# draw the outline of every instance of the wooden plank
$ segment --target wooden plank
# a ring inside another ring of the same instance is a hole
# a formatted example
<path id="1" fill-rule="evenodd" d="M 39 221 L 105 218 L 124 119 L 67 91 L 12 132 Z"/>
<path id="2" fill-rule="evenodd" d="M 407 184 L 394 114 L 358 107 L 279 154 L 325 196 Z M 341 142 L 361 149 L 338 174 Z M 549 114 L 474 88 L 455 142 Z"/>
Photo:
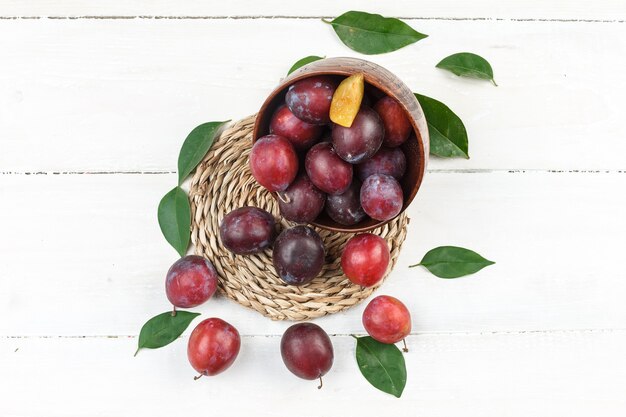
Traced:
<path id="1" fill-rule="evenodd" d="M 411 221 L 408 238 L 396 269 L 379 293 L 400 296 L 412 310 L 415 332 L 620 328 L 626 321 L 626 282 L 614 265 L 622 256 L 626 224 L 623 214 L 624 201 L 625 173 L 526 173 L 430 173 L 410 210 Z M 0 299 L 0 335 L 134 335 L 147 318 L 169 309 L 163 290 L 164 275 L 177 256 L 161 236 L 156 219 L 156 207 L 162 195 L 176 183 L 175 175 L 0 175 L 0 198 L 5 204 L 0 212 L 0 274 L 3 284 Z M 471 248 L 497 263 L 474 276 L 455 280 L 440 280 L 422 269 L 408 269 L 408 265 L 418 262 L 426 251 L 440 245 L 456 245 Z M 289 324 L 272 322 L 230 301 L 217 298 L 198 308 L 205 316 L 217 316 L 233 322 L 245 334 L 278 334 Z M 319 320 L 330 333 L 360 333 L 362 305 L 348 312 Z"/>
<path id="2" fill-rule="evenodd" d="M 209 120 L 237 119 L 255 112 L 271 89 L 296 59 L 308 54 L 358 56 L 340 43 L 330 28 L 317 20 L 274 19 L 238 20 L 0 20 L 0 81 L 0 172 L 75 171 L 174 171 L 180 145 L 192 127 Z M 411 88 L 446 102 L 463 118 L 470 135 L 470 160 L 433 160 L 431 169 L 459 169 L 624 170 L 626 126 L 622 120 L 626 81 L 614 70 L 622 65 L 626 24 L 551 22 L 447 21 L 415 21 L 415 27 L 431 35 L 428 39 L 392 54 L 368 57 L 398 74 Z M 494 65 L 498 88 L 481 81 L 462 79 L 433 67 L 444 55 L 468 49 L 486 57 Z M 269 44 L 276 52 L 267 54 Z"/>
<path id="3" fill-rule="evenodd" d="M 0 12 L 2 16 L 187 16 L 195 17 L 228 16 L 296 16 L 300 17 L 335 16 L 351 9 L 363 10 L 393 16 L 428 18 L 477 18 L 532 19 L 586 19 L 617 20 L 626 18 L 626 8 L 621 0 L 605 0 L 590 7 L 588 2 L 581 0 L 552 0 L 548 1 L 534 0 L 515 0 L 504 3 L 496 0 L 475 0 L 470 3 L 451 0 L 414 2 L 409 0 L 400 0 L 392 2 L 384 2 L 369 0 L 354 2 L 339 2 L 328 0 L 319 0 L 313 3 L 288 2 L 276 0 L 269 0 L 261 3 L 252 0 L 221 2 L 211 1 L 207 2 L 195 1 L 175 2 L 164 0 L 151 1 L 143 0 L 95 2 L 87 2 L 76 0 L 38 0 L 26 2 L 18 0 L 4 0 Z"/>
<path id="4" fill-rule="evenodd" d="M 159 351 L 143 351 L 133 359 L 136 340 L 132 338 L 52 338 L 0 339 L 0 389 L 3 394 L 0 414 L 29 417 L 106 416 L 119 415 L 152 416 L 195 415 L 201 410 L 211 410 L 212 415 L 245 416 L 292 416 L 294 412 L 303 417 L 338 415 L 378 416 L 411 411 L 412 415 L 445 416 L 467 416 L 504 415 L 512 417 L 568 415 L 573 417 L 596 415 L 621 417 L 626 406 L 622 383 L 626 377 L 623 355 L 626 345 L 625 331 L 597 332 L 567 332 L 494 334 L 418 335 L 409 338 L 410 351 L 406 356 L 408 379 L 404 394 L 399 400 L 375 390 L 360 374 L 353 356 L 354 341 L 350 336 L 332 337 L 335 351 L 335 364 L 325 378 L 323 390 L 317 390 L 315 381 L 301 381 L 287 371 L 279 356 L 280 337 L 243 337 L 241 354 L 232 367 L 221 375 L 193 381 L 194 372 L 187 363 L 185 338 Z"/>

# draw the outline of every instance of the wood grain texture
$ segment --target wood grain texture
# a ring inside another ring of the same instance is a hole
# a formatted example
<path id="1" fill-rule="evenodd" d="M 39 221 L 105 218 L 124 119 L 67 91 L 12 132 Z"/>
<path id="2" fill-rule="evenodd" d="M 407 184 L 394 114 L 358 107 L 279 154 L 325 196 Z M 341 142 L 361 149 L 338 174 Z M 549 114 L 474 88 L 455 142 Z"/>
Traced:
<path id="1" fill-rule="evenodd" d="M 626 367 L 620 366 L 626 346 L 626 333 L 622 331 L 592 332 L 568 332 L 493 334 L 421 335 L 408 337 L 410 352 L 405 356 L 408 370 L 407 386 L 400 400 L 375 390 L 359 374 L 354 356 L 354 339 L 348 336 L 331 338 L 336 352 L 334 366 L 325 377 L 323 390 L 317 390 L 315 382 L 297 379 L 283 366 L 279 353 L 280 337 L 243 337 L 240 356 L 227 373 L 193 382 L 194 372 L 186 360 L 186 337 L 159 351 L 143 351 L 136 357 L 132 357 L 136 344 L 135 338 L 102 338 L 0 339 L 0 372 L 12 378 L 0 377 L 0 390 L 7 401 L 0 402 L 0 414 L 30 417 L 107 416 L 129 415 L 148 416 L 198 415 L 200 410 L 210 410 L 211 415 L 271 417 L 296 413 L 303 417 L 342 415 L 374 416 L 409 413 L 420 416 L 519 416 L 552 417 L 556 415 L 621 417 L 626 406 L 622 383 L 626 376 Z"/>
<path id="2" fill-rule="evenodd" d="M 43 20 L 0 20 L 0 81 L 0 171 L 174 171 L 178 152 L 184 138 L 198 124 L 212 120 L 239 119 L 255 112 L 292 63 L 304 55 L 357 56 L 338 40 L 330 27 L 317 20 Z M 430 169 L 457 169 L 626 170 L 623 156 L 626 152 L 626 125 L 623 120 L 626 79 L 615 75 L 626 51 L 626 24 L 554 22 L 447 21 L 419 21 L 415 27 L 431 36 L 421 42 L 391 54 L 371 58 L 392 71 L 414 90 L 447 103 L 464 121 L 469 133 L 471 160 L 431 160 Z M 476 52 L 490 60 L 500 87 L 478 80 L 462 79 L 434 67 L 444 56 L 464 50 Z"/>
<path id="3" fill-rule="evenodd" d="M 530 173 L 430 173 L 408 214 L 411 218 L 408 235 L 395 269 L 377 294 L 401 296 L 413 313 L 415 332 L 620 328 L 626 323 L 626 281 L 616 268 L 615 259 L 621 259 L 626 237 L 626 221 L 623 215 L 623 194 L 615 191 L 626 188 L 626 174 Z M 147 318 L 170 309 L 164 294 L 164 275 L 178 255 L 162 238 L 156 220 L 156 207 L 161 197 L 176 181 L 176 175 L 110 175 L 0 175 L 0 198 L 11 202 L 0 211 L 0 261 L 3 290 L 0 295 L 0 335 L 134 335 Z M 442 244 L 469 247 L 496 263 L 473 276 L 454 280 L 440 280 L 421 268 L 409 269 L 408 265 L 418 262 L 427 251 Z M 218 298 L 197 309 L 205 315 L 215 315 L 235 324 L 243 334 L 280 334 L 289 323 L 275 323 L 228 300 Z M 329 332 L 345 334 L 361 331 L 362 306 L 316 321 Z"/>
<path id="4" fill-rule="evenodd" d="M 307 4 L 281 0 L 271 0 L 260 2 L 252 0 L 220 1 L 211 1 L 189 0 L 183 1 L 161 0 L 115 0 L 103 2 L 88 2 L 77 0 L 32 0 L 27 2 L 18 0 L 3 0 L 0 16 L 173 16 L 205 17 L 218 16 L 226 17 L 257 16 L 335 16 L 352 9 L 393 16 L 425 18 L 453 18 L 458 19 L 479 18 L 529 19 L 622 20 L 626 19 L 626 8 L 622 0 L 604 0 L 590 6 L 589 2 L 582 0 L 515 0 L 503 2 L 496 0 L 475 0 L 471 2 L 460 2 L 456 0 L 430 0 L 417 2 L 409 0 L 401 0 L 390 2 L 383 2 L 372 0 L 356 0 L 344 1 L 320 0 Z"/>

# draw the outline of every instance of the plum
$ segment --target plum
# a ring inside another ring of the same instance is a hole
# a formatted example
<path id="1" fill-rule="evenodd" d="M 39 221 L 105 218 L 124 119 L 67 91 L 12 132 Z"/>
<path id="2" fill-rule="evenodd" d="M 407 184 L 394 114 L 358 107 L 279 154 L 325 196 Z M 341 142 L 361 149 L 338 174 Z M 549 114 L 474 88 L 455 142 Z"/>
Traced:
<path id="1" fill-rule="evenodd" d="M 341 266 L 344 273 L 353 283 L 365 287 L 369 287 L 378 283 L 384 276 L 390 261 L 390 252 L 386 241 L 382 238 L 369 232 L 352 237 L 347 243 L 343 251 L 341 258 Z"/>
<path id="2" fill-rule="evenodd" d="M 380 117 L 384 126 L 385 134 L 384 141 L 384 145 L 390 147 L 395 147 L 399 146 L 407 140 L 412 130 L 412 126 L 405 110 L 397 101 L 387 95 L 376 102 L 374 109 Z"/>
<path id="3" fill-rule="evenodd" d="M 284 218 L 288 220 L 300 223 L 309 223 L 316 219 L 323 209 L 326 198 L 326 194 L 315 187 L 306 174 L 302 172 L 284 192 L 279 192 L 279 205 L 280 211 Z"/>
<path id="4" fill-rule="evenodd" d="M 270 133 L 279 135 L 288 139 L 292 144 L 296 151 L 305 151 L 315 144 L 322 134 L 324 127 L 320 125 L 310 124 L 296 117 L 289 109 L 286 105 L 281 105 L 274 113 L 270 122 Z"/>
<path id="5" fill-rule="evenodd" d="M 295 178 L 298 172 L 299 163 L 297 154 L 293 146 L 288 139 L 278 135 L 272 134 L 259 138 L 254 144 L 251 152 L 249 161 L 252 174 L 259 184 L 260 184 L 271 192 L 284 191 Z"/>
<path id="6" fill-rule="evenodd" d="M 353 174 L 353 169 L 352 165 L 343 160 L 335 153 L 331 144 L 326 142 L 322 142 L 317 144 L 310 149 L 306 156 L 305 167 L 307 174 L 314 185 L 321 190 L 329 194 L 334 195 L 341 194 L 346 191 L 352 182 Z"/>
<path id="7" fill-rule="evenodd" d="M 193 255 L 188 255 L 176 261 L 169 269 L 167 273 L 165 285 L 167 299 L 176 307 L 185 308 L 189 308 L 197 306 L 207 301 L 215 292 L 217 288 L 218 276 L 213 264 L 207 259 L 201 256 Z"/>
<path id="8" fill-rule="evenodd" d="M 189 337 L 187 352 L 189 361 L 192 367 L 201 374 L 193 379 L 197 379 L 201 376 L 211 376 L 219 374 L 229 368 L 235 360 L 239 352 L 241 343 L 239 334 L 235 327 L 224 321 L 218 318 L 209 318 L 198 324 Z"/>
<path id="9" fill-rule="evenodd" d="M 354 164 L 362 162 L 374 155 L 381 146 L 385 132 L 380 118 L 376 112 L 370 108 L 366 107 L 361 107 L 352 123 L 351 127 L 346 127 L 336 124 L 332 127 L 332 142 L 336 153 L 344 160 L 350 163 Z"/>
<path id="10" fill-rule="evenodd" d="M 243 255 L 257 253 L 262 251 L 271 245 L 276 234 L 276 228 L 275 221 L 272 215 L 266 211 L 255 207 L 242 207 L 228 213 L 223 219 L 220 224 L 219 231 L 221 242 L 224 247 L 234 253 Z"/>
<path id="11" fill-rule="evenodd" d="M 287 368 L 295 375 L 303 379 L 310 380 L 319 379 L 321 388 L 322 377 L 330 370 L 333 364 L 334 356 L 333 345 L 327 333 L 320 327 L 312 323 L 299 323 L 293 325 L 286 330 L 282 337 L 280 346 L 282 358 Z"/>
<path id="12" fill-rule="evenodd" d="M 359 178 L 363 181 L 368 177 L 374 174 L 383 174 L 391 176 L 399 180 L 403 177 L 406 169 L 406 158 L 404 153 L 400 147 L 392 148 L 382 147 L 378 152 L 369 159 L 362 163 L 356 166 L 356 171 Z"/>
<path id="13" fill-rule="evenodd" d="M 397 216 L 402 209 L 403 203 L 403 192 L 401 187 L 397 180 L 389 175 L 379 174 L 375 174 L 366 178 L 361 187 L 360 200 L 362 207 L 367 214 L 374 219 L 381 221 L 387 221 Z"/>
<path id="14" fill-rule="evenodd" d="M 331 219 L 340 224 L 348 226 L 356 224 L 366 218 L 367 216 L 360 204 L 360 192 L 361 184 L 356 178 L 344 193 L 337 195 L 329 195 L 326 200 L 325 211 Z"/>
<path id="15" fill-rule="evenodd" d="M 325 250 L 321 237 L 312 228 L 305 226 L 298 226 L 283 231 L 276 240 L 273 250 L 273 264 L 279 277 L 286 283 L 290 285 L 302 285 L 308 283 L 320 273 L 324 264 Z"/>
<path id="16" fill-rule="evenodd" d="M 409 334 L 411 330 L 411 317 L 409 312 L 405 305 L 398 299 L 387 295 L 381 295 L 371 300 L 363 312 L 362 319 L 363 324 L 368 334 L 373 338 L 380 342 L 389 344 L 396 343 L 406 338 Z"/>
<path id="17" fill-rule="evenodd" d="M 325 76 L 314 76 L 297 81 L 289 87 L 285 97 L 286 105 L 293 114 L 300 119 L 306 122 L 314 124 L 325 124 L 330 122 L 330 118 L 329 113 L 333 95 L 338 84 L 331 77 Z"/>

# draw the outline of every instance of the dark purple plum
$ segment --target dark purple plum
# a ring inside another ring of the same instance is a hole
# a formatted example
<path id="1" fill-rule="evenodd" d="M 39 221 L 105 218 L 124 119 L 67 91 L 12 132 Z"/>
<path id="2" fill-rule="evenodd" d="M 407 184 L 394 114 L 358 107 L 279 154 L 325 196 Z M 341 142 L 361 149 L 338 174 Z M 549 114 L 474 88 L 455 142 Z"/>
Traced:
<path id="1" fill-rule="evenodd" d="M 326 198 L 326 194 L 316 188 L 305 173 L 301 173 L 284 192 L 279 192 L 279 206 L 281 214 L 288 220 L 300 223 L 308 223 L 314 221 L 323 209 Z"/>
<path id="2" fill-rule="evenodd" d="M 290 86 L 286 94 L 285 99 L 286 105 L 293 114 L 300 119 L 306 122 L 314 124 L 325 124 L 330 122 L 329 112 L 333 94 L 338 84 L 331 78 L 327 76 L 313 76 L 296 82 Z"/>
<path id="3" fill-rule="evenodd" d="M 353 122 L 351 127 L 347 128 L 337 124 L 334 125 L 332 131 L 332 140 L 335 151 L 343 160 L 354 164 L 362 162 L 374 155 L 380 148 L 385 133 L 381 119 L 375 111 L 367 107 L 362 107 Z"/>
<path id="4" fill-rule="evenodd" d="M 320 237 L 312 228 L 305 226 L 298 226 L 283 231 L 276 240 L 273 250 L 273 263 L 280 278 L 286 283 L 290 285 L 302 285 L 308 283 L 320 273 L 324 264 L 325 252 L 324 246 Z"/>
<path id="5" fill-rule="evenodd" d="M 407 140 L 412 130 L 411 124 L 403 107 L 397 101 L 387 96 L 382 98 L 375 104 L 374 109 L 380 117 L 383 123 L 385 132 L 384 145 L 390 147 L 397 147 Z"/>
<path id="6" fill-rule="evenodd" d="M 374 174 L 382 174 L 389 175 L 399 180 L 403 177 L 406 169 L 406 158 L 404 153 L 400 147 L 392 148 L 382 147 L 374 156 L 362 163 L 356 166 L 356 171 L 359 178 L 363 181 L 368 177 Z"/>
<path id="7" fill-rule="evenodd" d="M 281 356 L 287 368 L 294 374 L 303 379 L 309 380 L 320 379 L 331 369 L 334 359 L 334 352 L 332 343 L 327 333 L 320 327 L 312 323 L 299 323 L 293 325 L 286 330 L 281 339 Z"/>
<path id="8" fill-rule="evenodd" d="M 255 207 L 243 207 L 232 211 L 225 216 L 220 224 L 219 232 L 222 245 L 235 254 L 251 254 L 260 252 L 271 245 L 276 233 L 275 221 L 272 215 L 266 211 Z"/>
<path id="9" fill-rule="evenodd" d="M 340 158 L 333 149 L 332 143 L 323 142 L 312 147 L 306 155 L 305 166 L 307 174 L 315 186 L 328 194 L 335 195 L 345 192 L 352 182 L 353 174 L 353 169 L 352 165 Z"/>
<path id="10" fill-rule="evenodd" d="M 355 179 L 348 189 L 343 194 L 337 195 L 329 195 L 326 202 L 325 209 L 326 212 L 331 219 L 340 224 L 348 226 L 356 224 L 366 218 L 366 214 L 360 204 L 360 196 L 361 182 Z"/>
<path id="11" fill-rule="evenodd" d="M 270 122 L 270 133 L 276 134 L 287 138 L 292 144 L 297 151 L 305 151 L 315 144 L 320 137 L 324 127 L 322 126 L 308 123 L 296 117 L 289 109 L 286 105 L 281 105 L 274 113 Z"/>
<path id="12" fill-rule="evenodd" d="M 361 189 L 360 198 L 361 204 L 364 210 L 371 218 L 381 221 L 387 221 L 397 216 L 401 211 L 403 204 L 403 192 L 401 187 L 397 180 L 390 176 L 382 174 L 375 174 L 368 177 L 363 183 Z"/>
<path id="13" fill-rule="evenodd" d="M 271 134 L 260 138 L 254 143 L 249 160 L 250 168 L 253 176 L 263 187 L 272 192 L 285 190 L 295 178 L 298 172 L 299 163 L 297 154 L 293 146 L 289 140 L 279 135 Z"/>

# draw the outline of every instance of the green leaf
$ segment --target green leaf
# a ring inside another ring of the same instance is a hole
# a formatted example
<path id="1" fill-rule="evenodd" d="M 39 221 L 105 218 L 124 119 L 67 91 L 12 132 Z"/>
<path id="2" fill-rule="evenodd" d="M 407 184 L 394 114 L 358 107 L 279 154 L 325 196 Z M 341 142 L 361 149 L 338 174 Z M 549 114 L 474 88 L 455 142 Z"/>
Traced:
<path id="1" fill-rule="evenodd" d="M 441 102 L 432 98 L 415 93 L 415 95 L 423 110 L 427 121 L 430 139 L 430 153 L 437 156 L 444 157 L 458 157 L 469 158 L 468 149 L 468 141 L 467 132 L 463 123 L 459 117 L 447 106 Z"/>
<path id="2" fill-rule="evenodd" d="M 229 121 L 222 121 L 220 122 L 210 122 L 199 125 L 191 131 L 185 140 L 180 151 L 178 161 L 178 172 L 179 176 L 178 181 L 180 185 L 202 160 L 212 145 L 217 133 L 222 125 Z"/>
<path id="3" fill-rule="evenodd" d="M 405 388 L 407 375 L 405 363 L 403 355 L 399 349 L 393 344 L 383 344 L 368 336 L 357 338 L 356 355 L 356 359 L 360 370 L 364 377 L 376 388 L 399 398 Z"/>
<path id="4" fill-rule="evenodd" d="M 497 85 L 494 79 L 492 68 L 488 61 L 478 55 L 471 53 L 464 52 L 462 53 L 456 53 L 445 58 L 436 65 L 437 68 L 446 69 L 458 76 L 462 76 L 490 80 L 496 87 Z"/>
<path id="5" fill-rule="evenodd" d="M 288 75 L 290 74 L 301 67 L 308 64 L 319 60 L 324 59 L 324 57 L 322 57 L 311 55 L 313 56 L 308 56 L 303 58 L 299 60 L 295 63 L 293 65 L 289 70 L 287 74 Z"/>
<path id="6" fill-rule="evenodd" d="M 484 258 L 475 252 L 464 248 L 452 246 L 442 246 L 431 250 L 425 255 L 420 263 L 409 267 L 413 267 L 421 265 L 425 267 L 433 274 L 441 278 L 456 278 L 474 273 L 486 267 L 495 263 Z"/>
<path id="7" fill-rule="evenodd" d="M 179 187 L 175 187 L 163 197 L 158 206 L 158 221 L 162 232 L 165 238 L 177 251 L 182 257 L 186 253 L 190 238 L 191 214 L 189 200 L 185 192 Z"/>
<path id="8" fill-rule="evenodd" d="M 184 311 L 176 311 L 175 315 L 170 311 L 158 315 L 151 318 L 142 327 L 138 340 L 138 346 L 135 357 L 141 348 L 146 348 L 153 349 L 165 346 L 177 339 L 184 331 L 195 317 L 201 314 Z"/>
<path id="9" fill-rule="evenodd" d="M 405 23 L 395 18 L 386 18 L 377 14 L 371 14 L 359 11 L 349 11 L 331 21 L 322 20 L 332 25 L 338 36 L 345 45 L 358 52 L 369 55 L 378 54 L 394 51 L 427 37 L 427 35 L 418 32 Z"/>

